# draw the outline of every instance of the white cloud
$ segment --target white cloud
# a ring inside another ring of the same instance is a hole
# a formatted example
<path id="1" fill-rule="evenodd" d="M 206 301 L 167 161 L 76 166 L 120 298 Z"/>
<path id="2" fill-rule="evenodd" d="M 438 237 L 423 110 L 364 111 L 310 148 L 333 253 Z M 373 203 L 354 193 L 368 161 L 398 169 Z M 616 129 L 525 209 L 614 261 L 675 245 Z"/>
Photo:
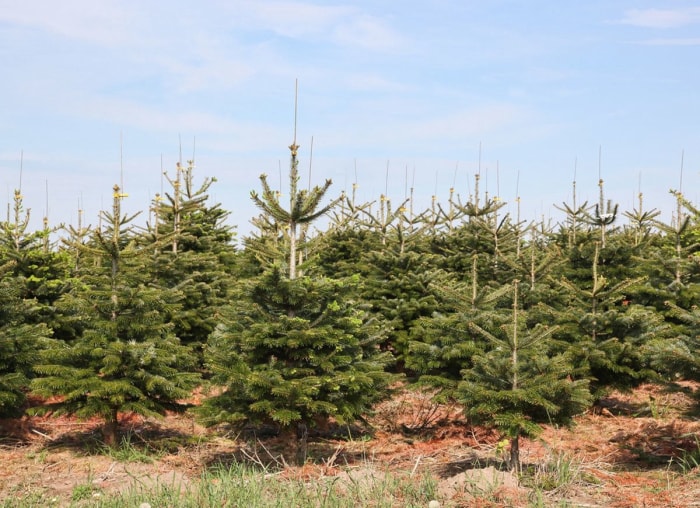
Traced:
<path id="1" fill-rule="evenodd" d="M 621 23 L 640 27 L 661 29 L 674 28 L 699 23 L 700 21 L 700 7 L 693 7 L 684 9 L 634 9 L 626 11 Z"/>
<path id="2" fill-rule="evenodd" d="M 451 153 L 460 152 L 468 139 L 484 139 L 493 138 L 502 143 L 532 135 L 534 120 L 530 121 L 532 114 L 529 110 L 510 103 L 495 103 L 473 108 L 464 108 L 454 111 L 421 111 L 408 101 L 386 99 L 383 106 L 380 100 L 353 104 L 351 111 L 336 114 L 322 130 L 323 135 L 318 137 L 319 152 L 329 152 L 340 155 L 357 156 L 351 151 L 358 147 L 370 154 L 401 154 L 408 157 L 444 155 Z"/>
<path id="3" fill-rule="evenodd" d="M 234 3 L 231 7 L 231 14 L 236 14 L 239 23 L 250 28 L 263 28 L 282 36 L 295 38 L 326 33 L 335 25 L 343 19 L 353 15 L 355 10 L 349 7 L 333 6 L 322 6 L 309 3 L 280 1 L 262 2 L 255 0 Z"/>
<path id="4" fill-rule="evenodd" d="M 45 1 L 27 0 L 20 2 L 9 0 L 0 0 L 0 21 L 17 24 L 22 26 L 39 29 L 66 37 L 112 46 L 128 43 L 131 33 L 138 18 L 136 13 L 125 8 L 122 3 L 114 0 L 102 0 L 98 2 L 87 2 L 78 0 Z"/>
<path id="5" fill-rule="evenodd" d="M 333 6 L 293 1 L 271 1 L 261 2 L 256 0 L 235 3 L 227 7 L 236 25 L 248 29 L 257 29 L 268 30 L 279 36 L 298 39 L 323 40 L 339 45 L 380 51 L 393 50 L 406 43 L 402 37 L 382 19 L 368 14 L 357 7 L 340 5 Z"/>
<path id="6" fill-rule="evenodd" d="M 355 73 L 343 78 L 350 89 L 365 92 L 404 92 L 409 91 L 412 87 L 405 83 L 390 80 L 378 74 L 366 74 Z"/>
<path id="7" fill-rule="evenodd" d="M 352 46 L 374 50 L 393 50 L 398 49 L 405 45 L 406 41 L 396 32 L 376 18 L 365 15 L 361 15 L 344 23 L 339 24 L 335 29 L 333 34 L 334 40 L 344 45 Z"/>
<path id="8" fill-rule="evenodd" d="M 642 41 L 640 44 L 652 46 L 700 46 L 700 38 L 658 38 L 656 39 L 650 39 Z"/>

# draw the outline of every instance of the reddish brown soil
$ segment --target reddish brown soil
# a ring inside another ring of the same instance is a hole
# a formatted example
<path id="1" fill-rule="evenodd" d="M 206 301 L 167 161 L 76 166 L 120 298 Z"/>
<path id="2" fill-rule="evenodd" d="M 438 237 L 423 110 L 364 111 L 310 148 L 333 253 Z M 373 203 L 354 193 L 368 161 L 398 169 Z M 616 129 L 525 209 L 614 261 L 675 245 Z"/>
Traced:
<path id="1" fill-rule="evenodd" d="M 431 475 L 439 480 L 438 496 L 443 506 L 526 506 L 537 503 L 549 506 L 652 507 L 700 507 L 700 423 L 693 397 L 700 389 L 699 384 L 683 383 L 673 388 L 645 385 L 628 394 L 616 393 L 604 400 L 601 407 L 577 418 L 573 429 L 546 427 L 538 440 L 524 440 L 520 455 L 527 473 L 522 481 L 502 469 L 500 461 L 506 451 L 494 431 L 468 426 L 457 407 L 436 406 L 425 393 L 407 392 L 379 405 L 366 423 L 358 427 L 329 426 L 311 435 L 307 464 L 301 467 L 285 466 L 280 438 L 266 436 L 263 428 L 259 434 L 231 435 L 198 426 L 190 415 L 170 415 L 159 421 L 124 415 L 121 429 L 142 461 L 124 461 L 99 450 L 99 421 L 79 421 L 73 418 L 47 416 L 0 420 L 0 500 L 41 495 L 66 505 L 77 488 L 94 485 L 96 494 L 122 489 L 136 481 L 145 486 L 160 480 L 185 486 L 214 464 L 239 460 L 280 468 L 279 478 L 315 478 L 348 474 L 348 470 L 372 467 L 404 474 Z M 566 469 L 572 473 L 570 482 L 556 481 Z"/>

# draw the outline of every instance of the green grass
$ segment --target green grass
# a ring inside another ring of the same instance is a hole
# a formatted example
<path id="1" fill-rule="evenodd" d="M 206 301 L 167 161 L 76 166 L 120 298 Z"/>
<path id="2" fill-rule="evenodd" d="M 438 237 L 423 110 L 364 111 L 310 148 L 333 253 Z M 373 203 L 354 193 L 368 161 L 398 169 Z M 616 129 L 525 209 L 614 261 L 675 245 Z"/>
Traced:
<path id="1" fill-rule="evenodd" d="M 260 508 L 267 507 L 353 507 L 361 506 L 384 507 L 404 506 L 409 507 L 425 507 L 435 494 L 436 483 L 428 478 L 411 478 L 407 475 L 377 473 L 374 477 L 355 479 L 351 476 L 321 478 L 310 481 L 284 479 L 277 474 L 255 471 L 243 465 L 235 464 L 227 467 L 216 467 L 206 472 L 199 480 L 188 485 L 158 485 L 144 489 L 134 486 L 120 495 L 102 500 L 100 506 L 113 508 L 137 506 L 142 503 L 148 503 L 152 506 L 198 507 L 205 506 Z"/>
<path id="2" fill-rule="evenodd" d="M 386 507 L 418 507 L 425 508 L 436 495 L 436 482 L 432 477 L 397 473 L 390 473 L 368 468 L 350 470 L 341 476 L 317 478 L 309 481 L 282 478 L 281 474 L 262 471 L 239 464 L 228 466 L 215 466 L 194 481 L 147 484 L 135 482 L 120 492 L 99 491 L 88 484 L 81 484 L 74 488 L 70 499 L 55 499 L 45 494 L 26 497 L 18 497 L 0 502 L 1 508 L 23 508 L 53 506 L 120 508 L 132 508 L 141 506 L 164 507 L 199 508 L 203 506 L 258 508 L 277 507 L 286 508 L 325 507 L 329 508 Z"/>
<path id="3" fill-rule="evenodd" d="M 570 487 L 584 485 L 595 485 L 600 482 L 587 471 L 584 463 L 578 459 L 564 453 L 556 453 L 549 456 L 547 461 L 537 465 L 524 468 L 520 476 L 521 485 L 529 488 L 536 492 L 544 492 L 565 494 Z"/>

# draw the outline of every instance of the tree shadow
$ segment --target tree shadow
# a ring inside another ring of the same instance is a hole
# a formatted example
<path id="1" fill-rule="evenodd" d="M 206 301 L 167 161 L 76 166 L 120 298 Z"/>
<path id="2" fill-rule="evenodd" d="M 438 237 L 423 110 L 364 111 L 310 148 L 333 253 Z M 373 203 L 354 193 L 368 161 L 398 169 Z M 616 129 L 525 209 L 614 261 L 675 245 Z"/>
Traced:
<path id="1" fill-rule="evenodd" d="M 639 422 L 635 429 L 619 431 L 610 441 L 618 445 L 618 451 L 612 458 L 616 467 L 628 471 L 635 471 L 655 469 L 661 467 L 666 468 L 676 466 L 680 466 L 687 457 L 700 455 L 700 439 L 697 429 L 692 427 L 690 422 L 676 420 L 669 422 L 645 419 Z"/>
<path id="2" fill-rule="evenodd" d="M 53 450 L 65 450 L 77 455 L 87 456 L 94 455 L 107 455 L 124 462 L 135 461 L 146 462 L 165 455 L 179 453 L 201 445 L 202 437 L 189 432 L 171 428 L 158 422 L 152 421 L 130 421 L 121 421 L 118 431 L 118 444 L 111 448 L 104 443 L 101 430 L 102 426 L 100 422 L 86 422 L 83 429 L 75 430 L 70 430 L 44 442 L 42 449 Z M 71 425 L 81 425 L 75 422 Z"/>
<path id="3" fill-rule="evenodd" d="M 219 433 L 231 439 L 237 444 L 231 451 L 217 451 L 207 457 L 204 465 L 205 469 L 239 466 L 243 466 L 259 472 L 271 472 L 280 471 L 294 464 L 296 459 L 290 451 L 298 447 L 289 442 L 289 435 L 282 432 L 279 426 L 266 425 L 247 426 L 241 429 L 231 428 L 219 428 Z M 315 426 L 308 429 L 306 456 L 302 463 L 310 465 L 322 465 L 331 466 L 355 464 L 364 459 L 361 452 L 351 450 L 343 444 L 370 439 L 373 431 L 366 426 L 357 424 L 342 425 L 332 421 L 321 427 Z"/>

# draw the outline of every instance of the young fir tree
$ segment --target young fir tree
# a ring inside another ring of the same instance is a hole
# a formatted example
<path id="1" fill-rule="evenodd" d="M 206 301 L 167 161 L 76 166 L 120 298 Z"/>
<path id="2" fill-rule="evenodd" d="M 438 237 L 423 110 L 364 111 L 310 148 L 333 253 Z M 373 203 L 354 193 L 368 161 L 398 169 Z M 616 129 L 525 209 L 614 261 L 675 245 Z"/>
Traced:
<path id="1" fill-rule="evenodd" d="M 34 366 L 38 361 L 40 352 L 50 344 L 51 330 L 45 325 L 34 321 L 39 307 L 36 300 L 22 298 L 21 293 L 21 285 L 12 270 L 13 262 L 5 262 L 0 268 L 0 416 L 18 416 L 26 400 L 27 390 Z"/>
<path id="2" fill-rule="evenodd" d="M 179 290 L 183 297 L 176 312 L 168 318 L 173 324 L 175 333 L 183 344 L 191 346 L 196 350 L 202 363 L 202 348 L 216 324 L 218 308 L 226 302 L 233 283 L 231 274 L 234 270 L 236 255 L 233 244 L 234 234 L 231 226 L 226 224 L 228 213 L 218 204 L 210 205 L 208 191 L 216 179 L 207 177 L 199 187 L 194 184 L 194 161 L 188 161 L 186 168 L 177 162 L 175 178 L 168 178 L 172 191 L 156 197 L 151 208 L 152 218 L 143 239 L 143 248 L 152 249 L 152 262 L 149 267 L 154 281 L 158 286 Z"/>
<path id="3" fill-rule="evenodd" d="M 129 224 L 135 217 L 122 214 L 120 189 L 115 185 L 113 213 L 102 212 L 104 226 L 95 231 L 91 243 L 74 245 L 85 255 L 77 271 L 80 281 L 56 303 L 67 319 L 75 322 L 80 335 L 73 341 L 48 349 L 34 368 L 39 376 L 32 381 L 32 389 L 42 397 L 61 396 L 57 401 L 40 407 L 36 411 L 74 414 L 80 417 L 101 417 L 104 422 L 102 430 L 105 443 L 110 446 L 118 445 L 117 433 L 120 413 L 134 413 L 150 416 L 162 415 L 167 410 L 181 410 L 187 407 L 177 401 L 188 396 L 198 381 L 198 375 L 191 373 L 194 361 L 191 350 L 180 343 L 166 317 L 175 313 L 180 295 L 169 289 L 156 287 L 151 284 L 148 267 L 152 252 L 141 248 Z"/>
<path id="4" fill-rule="evenodd" d="M 436 261 L 429 251 L 422 216 L 414 217 L 409 210 L 407 201 L 394 210 L 389 199 L 381 195 L 379 212 L 375 216 L 368 207 L 362 210 L 365 217 L 362 222 L 372 233 L 372 237 L 380 240 L 375 246 L 362 252 L 356 260 L 357 272 L 363 275 L 361 298 L 370 305 L 371 312 L 387 321 L 392 328 L 382 347 L 396 354 L 399 370 L 404 367 L 408 346 L 410 329 L 419 318 L 432 315 L 437 309 L 437 300 L 431 284 L 440 274 L 435 270 Z"/>
<path id="5" fill-rule="evenodd" d="M 654 338 L 650 344 L 652 365 L 669 380 L 685 379 L 700 380 L 700 350 L 699 329 L 700 321 L 697 303 L 700 290 L 700 210 L 685 199 L 679 191 L 672 191 L 676 199 L 676 209 L 672 223 L 668 224 L 656 221 L 656 225 L 662 233 L 662 239 L 654 245 L 648 260 L 643 265 L 643 269 L 650 279 L 647 296 L 663 317 L 668 328 L 667 333 Z"/>
<path id="6" fill-rule="evenodd" d="M 68 339 L 70 334 L 64 334 L 63 325 L 54 308 L 54 303 L 66 291 L 70 284 L 69 259 L 65 252 L 54 249 L 49 236 L 54 232 L 48 225 L 48 219 L 44 217 L 44 228 L 37 231 L 30 231 L 30 210 L 24 208 L 20 190 L 15 190 L 12 211 L 8 210 L 8 219 L 0 224 L 0 259 L 11 263 L 9 269 L 14 277 L 19 297 L 26 300 L 33 300 L 35 304 L 34 311 L 29 319 L 36 324 L 45 324 L 51 328 L 57 338 Z"/>
<path id="7" fill-rule="evenodd" d="M 377 346 L 387 332 L 379 320 L 370 319 L 359 303 L 347 298 L 353 290 L 350 282 L 304 276 L 290 280 L 279 267 L 266 271 L 264 275 L 248 283 L 243 295 L 248 301 L 241 301 L 211 336 L 207 347 L 208 363 L 213 373 L 213 381 L 227 387 L 223 393 L 205 400 L 199 414 L 204 424 L 230 423 L 236 425 L 270 423 L 278 425 L 282 434 L 288 435 L 289 455 L 295 460 L 304 459 L 306 434 L 309 426 L 329 417 L 348 423 L 369 410 L 372 403 L 384 396 L 391 377 L 383 371 L 392 359 L 390 354 L 380 352 Z"/>
<path id="8" fill-rule="evenodd" d="M 700 310 L 696 305 L 689 309 L 684 309 L 672 302 L 668 301 L 667 319 L 671 317 L 685 326 L 679 327 L 674 327 L 674 335 L 670 337 L 659 337 L 649 342 L 650 355 L 652 366 L 665 375 L 667 379 L 674 380 L 680 379 L 700 381 Z"/>
<path id="9" fill-rule="evenodd" d="M 35 232 L 29 231 L 30 211 L 23 208 L 23 200 L 20 190 L 15 190 L 11 216 L 8 203 L 8 216 L 6 221 L 0 223 L 0 416 L 16 416 L 23 410 L 29 383 L 33 375 L 33 368 L 39 357 L 40 352 L 51 343 L 52 330 L 48 325 L 57 328 L 58 319 L 52 305 L 64 289 L 65 258 L 49 249 L 49 228 Z"/>
<path id="10" fill-rule="evenodd" d="M 429 386 L 437 390 L 436 401 L 451 401 L 455 399 L 457 385 L 462 378 L 462 371 L 473 367 L 472 358 L 485 349 L 484 339 L 471 327 L 475 323 L 490 329 L 503 324 L 507 318 L 498 306 L 498 301 L 507 293 L 511 291 L 509 286 L 503 286 L 494 290 L 481 284 L 478 273 L 478 254 L 472 254 L 472 276 L 468 283 L 457 281 L 452 277 L 443 276 L 441 281 L 433 281 L 433 290 L 438 297 L 439 309 L 431 316 L 422 317 L 416 321 L 410 332 L 410 339 L 406 356 L 406 367 L 417 374 L 419 384 Z"/>
<path id="11" fill-rule="evenodd" d="M 654 377 L 655 373 L 650 367 L 647 346 L 648 341 L 662 330 L 662 317 L 652 310 L 628 300 L 626 296 L 644 281 L 640 278 L 634 279 L 629 278 L 613 284 L 602 274 L 599 262 L 600 244 L 596 241 L 590 277 L 590 285 L 584 286 L 562 277 L 559 282 L 570 303 L 560 310 L 558 322 L 560 329 L 556 336 L 566 344 L 567 354 L 575 368 L 574 375 L 580 373 L 591 380 L 591 387 L 597 401 L 611 389 L 629 389 Z"/>
<path id="12" fill-rule="evenodd" d="M 479 174 L 475 178 L 475 194 L 465 203 L 450 201 L 450 208 L 455 210 L 447 215 L 461 218 L 456 222 L 451 219 L 447 222 L 442 221 L 441 226 L 448 226 L 444 234 L 436 235 L 432 238 L 431 250 L 438 255 L 439 266 L 462 280 L 468 280 L 472 273 L 472 254 L 478 254 L 478 275 L 483 284 L 490 284 L 494 287 L 500 286 L 513 278 L 513 274 L 503 258 L 512 256 L 516 251 L 520 224 L 514 224 L 508 214 L 500 216 L 499 211 L 506 203 L 496 198 L 489 198 L 487 193 L 481 203 L 479 193 Z"/>
<path id="13" fill-rule="evenodd" d="M 551 337 L 556 328 L 542 323 L 528 328 L 524 310 L 519 308 L 518 295 L 518 280 L 512 284 L 513 298 L 512 322 L 488 330 L 475 324 L 470 326 L 490 344 L 486 351 L 475 355 L 472 360 L 474 365 L 463 372 L 464 379 L 458 386 L 458 397 L 465 407 L 465 412 L 472 422 L 495 426 L 510 441 L 509 464 L 512 469 L 520 469 L 520 437 L 536 437 L 541 431 L 540 423 L 570 424 L 573 416 L 580 413 L 588 407 L 591 401 L 587 379 L 572 380 L 569 375 L 571 368 L 565 356 L 553 353 Z"/>
<path id="14" fill-rule="evenodd" d="M 263 194 L 252 193 L 253 200 L 279 227 L 288 231 L 285 270 L 280 263 L 267 269 L 262 275 L 244 282 L 241 299 L 222 312 L 225 318 L 210 337 L 207 349 L 208 366 L 213 373 L 213 381 L 224 386 L 223 392 L 206 400 L 198 412 L 207 426 L 226 422 L 239 425 L 247 423 L 266 422 L 276 424 L 287 438 L 287 456 L 296 461 L 305 460 L 308 427 L 320 419 L 331 417 L 344 421 L 351 421 L 369 409 L 371 403 L 385 395 L 391 378 L 384 370 L 392 356 L 379 350 L 378 343 L 384 338 L 385 330 L 379 321 L 370 319 L 359 303 L 348 298 L 352 288 L 349 280 L 339 281 L 297 273 L 298 247 L 296 240 L 296 226 L 309 223 L 329 209 L 334 203 L 318 209 L 330 183 L 308 190 L 298 190 L 297 146 L 294 142 L 291 146 L 290 185 L 290 210 L 284 209 L 262 175 Z"/>

